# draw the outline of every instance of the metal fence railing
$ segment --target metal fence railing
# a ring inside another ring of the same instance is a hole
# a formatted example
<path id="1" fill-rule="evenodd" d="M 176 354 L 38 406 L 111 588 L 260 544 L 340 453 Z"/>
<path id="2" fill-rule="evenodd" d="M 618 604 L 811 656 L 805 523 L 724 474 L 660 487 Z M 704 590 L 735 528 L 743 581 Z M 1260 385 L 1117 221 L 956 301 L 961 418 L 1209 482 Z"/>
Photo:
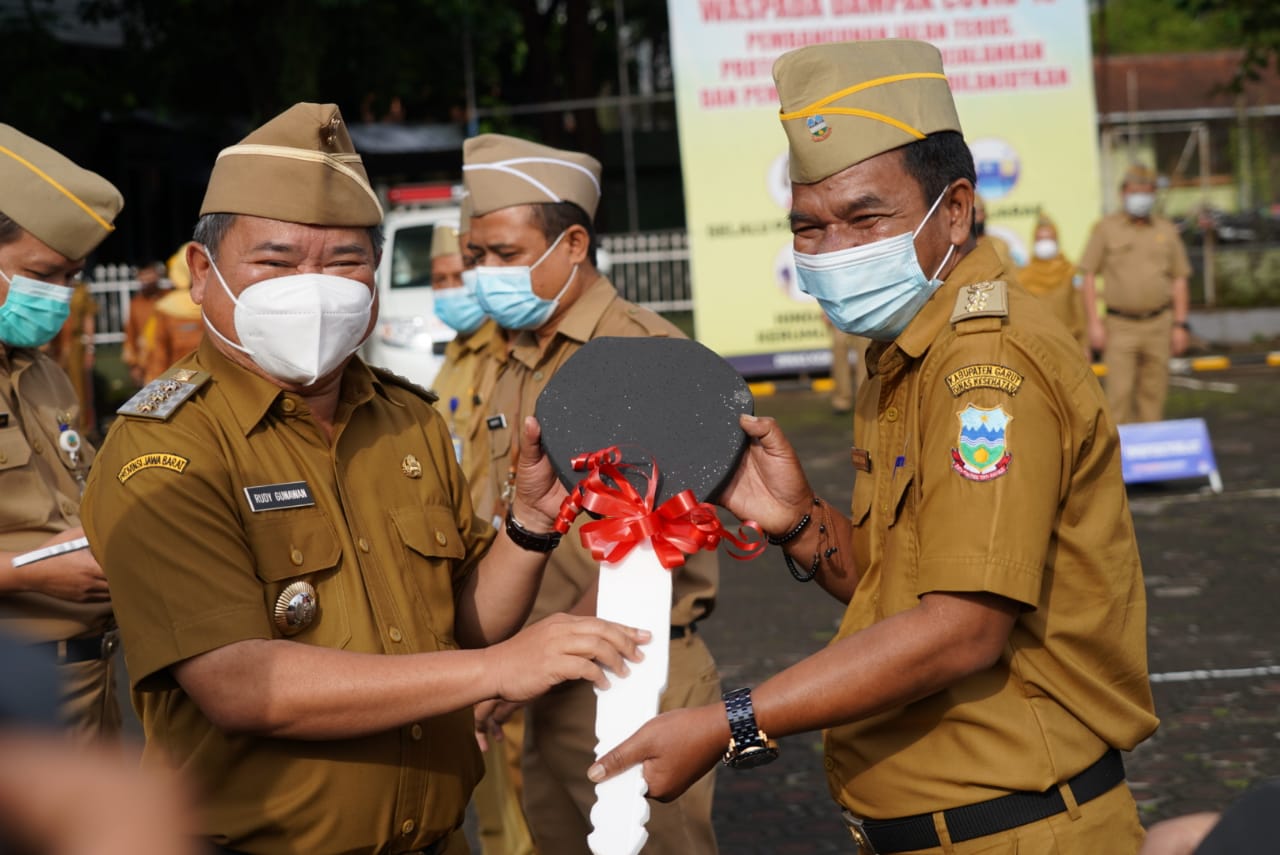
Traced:
<path id="1" fill-rule="evenodd" d="M 97 265 L 90 273 L 90 292 L 98 306 L 94 339 L 96 344 L 118 344 L 124 341 L 124 332 L 128 317 L 131 296 L 139 289 L 135 268 L 128 265 Z"/>
<path id="2" fill-rule="evenodd" d="M 601 246 L 608 254 L 610 278 L 624 298 L 658 312 L 688 311 L 693 308 L 690 283 L 688 237 L 686 232 L 682 230 L 601 235 Z"/>

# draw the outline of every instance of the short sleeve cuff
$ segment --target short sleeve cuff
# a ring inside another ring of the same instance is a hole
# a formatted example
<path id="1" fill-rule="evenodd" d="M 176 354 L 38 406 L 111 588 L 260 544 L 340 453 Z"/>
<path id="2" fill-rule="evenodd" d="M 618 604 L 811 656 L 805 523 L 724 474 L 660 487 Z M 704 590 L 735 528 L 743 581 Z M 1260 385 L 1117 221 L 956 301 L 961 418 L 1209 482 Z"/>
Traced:
<path id="1" fill-rule="evenodd" d="M 1033 608 L 1039 603 L 1043 580 L 1043 568 L 1012 559 L 984 555 L 943 557 L 921 560 L 919 567 L 916 594 L 920 596 L 934 592 L 995 594 Z"/>
<path id="2" fill-rule="evenodd" d="M 217 613 L 171 628 L 168 644 L 160 643 L 161 639 L 154 636 L 148 638 L 146 644 L 130 646 L 126 637 L 126 654 L 132 687 L 138 688 L 146 679 L 179 662 L 240 641 L 272 638 L 270 628 L 264 625 L 261 609 L 243 607 Z"/>

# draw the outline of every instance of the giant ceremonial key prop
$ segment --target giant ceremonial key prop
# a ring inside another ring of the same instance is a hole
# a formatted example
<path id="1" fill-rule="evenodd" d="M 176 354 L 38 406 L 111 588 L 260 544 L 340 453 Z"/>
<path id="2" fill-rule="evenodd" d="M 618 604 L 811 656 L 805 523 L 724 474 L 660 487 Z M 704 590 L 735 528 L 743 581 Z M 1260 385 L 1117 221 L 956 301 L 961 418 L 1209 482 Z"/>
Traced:
<path id="1" fill-rule="evenodd" d="M 582 542 L 601 563 L 597 615 L 653 633 L 642 663 L 632 663 L 627 677 L 610 674 L 611 687 L 597 690 L 596 758 L 617 746 L 657 714 L 668 671 L 672 579 L 688 554 L 727 542 L 734 558 L 754 557 L 765 547 L 758 526 L 748 521 L 736 535 L 724 529 L 708 500 L 731 478 L 748 440 L 738 425 L 739 414 L 753 412 L 753 398 L 744 381 L 728 363 L 700 344 L 689 340 L 646 338 L 602 338 L 591 341 L 565 363 L 539 397 L 536 412 L 542 428 L 542 443 L 569 492 L 556 527 L 564 534 L 583 509 L 596 518 L 580 527 Z M 589 845 L 594 855 L 636 855 L 646 841 L 649 812 L 641 766 L 597 785 Z"/>

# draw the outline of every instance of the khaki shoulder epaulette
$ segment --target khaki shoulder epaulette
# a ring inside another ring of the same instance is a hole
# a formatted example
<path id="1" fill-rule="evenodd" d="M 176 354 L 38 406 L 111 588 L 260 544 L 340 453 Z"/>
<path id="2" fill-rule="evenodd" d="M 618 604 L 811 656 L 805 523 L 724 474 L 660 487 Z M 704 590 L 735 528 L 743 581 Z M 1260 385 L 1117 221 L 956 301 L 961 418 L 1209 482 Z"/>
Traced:
<path id="1" fill-rule="evenodd" d="M 1008 316 L 1008 295 L 1007 284 L 1000 280 L 973 283 L 960 289 L 951 318 L 950 323 L 960 331 L 960 323 L 978 319 L 1000 319 Z M 997 327 L 999 323 L 975 325 L 985 329 L 989 326 L 993 328 Z"/>
<path id="2" fill-rule="evenodd" d="M 171 368 L 159 377 L 146 384 L 117 410 L 117 414 L 131 417 L 161 421 L 167 421 L 179 407 L 197 392 L 210 378 L 210 373 L 191 369 Z"/>
<path id="3" fill-rule="evenodd" d="M 370 369 L 376 378 L 385 383 L 399 387 L 407 390 L 431 404 L 435 403 L 440 398 L 435 392 L 418 385 L 407 378 L 381 367 L 370 365 Z"/>

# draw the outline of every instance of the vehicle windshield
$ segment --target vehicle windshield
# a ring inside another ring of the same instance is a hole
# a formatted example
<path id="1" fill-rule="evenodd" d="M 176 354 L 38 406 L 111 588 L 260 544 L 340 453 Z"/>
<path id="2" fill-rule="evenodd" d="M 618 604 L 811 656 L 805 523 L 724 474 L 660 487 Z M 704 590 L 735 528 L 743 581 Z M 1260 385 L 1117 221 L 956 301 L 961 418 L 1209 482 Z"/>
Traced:
<path id="1" fill-rule="evenodd" d="M 434 226 L 429 224 L 398 229 L 392 233 L 391 261 L 392 265 L 391 280 L 391 288 L 431 287 L 431 264 L 430 251 Z"/>

